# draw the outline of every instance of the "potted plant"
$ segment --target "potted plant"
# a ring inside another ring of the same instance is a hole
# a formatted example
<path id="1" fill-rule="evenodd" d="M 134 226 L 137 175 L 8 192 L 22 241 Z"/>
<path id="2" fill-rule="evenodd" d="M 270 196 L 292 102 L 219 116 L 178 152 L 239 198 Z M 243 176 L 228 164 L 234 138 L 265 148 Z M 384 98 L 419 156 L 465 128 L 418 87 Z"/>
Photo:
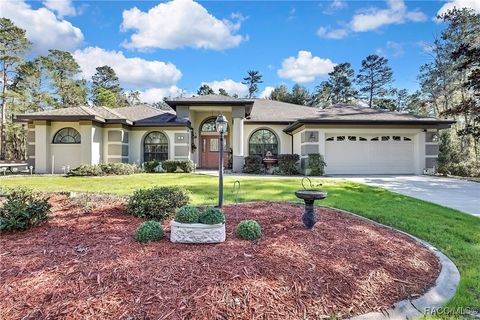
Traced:
<path id="1" fill-rule="evenodd" d="M 175 243 L 217 243 L 224 242 L 226 237 L 225 226 L 225 218 L 223 213 L 219 209 L 211 207 L 207 207 L 203 212 L 199 212 L 197 208 L 190 206 L 186 206 L 179 209 L 176 213 L 175 217 L 171 222 L 171 227 L 170 240 Z"/>

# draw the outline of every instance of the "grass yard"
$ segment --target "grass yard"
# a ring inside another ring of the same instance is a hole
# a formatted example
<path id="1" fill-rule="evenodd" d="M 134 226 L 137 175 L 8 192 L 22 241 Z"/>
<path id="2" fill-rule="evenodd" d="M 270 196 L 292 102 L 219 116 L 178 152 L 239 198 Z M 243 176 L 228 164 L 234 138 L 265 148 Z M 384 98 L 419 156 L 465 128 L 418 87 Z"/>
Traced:
<path id="1" fill-rule="evenodd" d="M 343 181 L 324 179 L 312 179 L 314 184 L 322 183 L 329 195 L 327 199 L 318 203 L 346 210 L 407 232 L 431 243 L 451 258 L 460 270 L 461 280 L 457 293 L 447 306 L 454 308 L 462 307 L 480 310 L 480 219 L 458 211 L 380 189 Z M 194 204 L 215 204 L 217 200 L 218 184 L 218 177 L 189 174 L 140 174 L 131 176 L 85 177 L 36 176 L 28 177 L 12 177 L 0 178 L 0 187 L 11 187 L 26 186 L 45 192 L 73 191 L 90 192 L 104 192 L 120 194 L 130 194 L 133 190 L 158 185 L 175 185 L 184 186 L 192 192 L 192 200 Z M 258 178 L 242 177 L 239 198 L 240 202 L 260 200 L 291 201 L 298 201 L 293 192 L 301 187 L 299 178 L 292 179 Z M 226 204 L 235 202 L 235 197 L 232 192 L 233 183 L 237 178 L 225 177 L 225 200 Z"/>

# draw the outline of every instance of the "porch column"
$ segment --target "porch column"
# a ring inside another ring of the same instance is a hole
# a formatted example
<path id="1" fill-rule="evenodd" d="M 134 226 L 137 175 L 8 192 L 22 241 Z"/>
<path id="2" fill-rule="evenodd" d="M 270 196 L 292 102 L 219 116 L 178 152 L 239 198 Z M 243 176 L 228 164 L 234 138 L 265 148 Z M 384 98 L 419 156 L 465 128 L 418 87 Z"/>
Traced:
<path id="1" fill-rule="evenodd" d="M 81 163 L 84 164 L 93 164 L 92 159 L 92 154 L 93 134 L 92 132 L 93 130 L 91 121 L 80 121 L 81 147 Z"/>
<path id="2" fill-rule="evenodd" d="M 50 136 L 50 122 L 46 121 L 34 121 L 35 129 L 35 164 L 34 169 L 36 173 L 51 173 L 51 163 L 52 161 L 50 151 L 50 143 L 51 145 Z"/>
<path id="3" fill-rule="evenodd" d="M 244 124 L 245 108 L 237 108 L 233 110 L 233 128 L 232 132 L 233 138 L 233 147 L 232 145 L 233 153 L 232 166 L 233 172 L 242 172 L 244 163 Z"/>

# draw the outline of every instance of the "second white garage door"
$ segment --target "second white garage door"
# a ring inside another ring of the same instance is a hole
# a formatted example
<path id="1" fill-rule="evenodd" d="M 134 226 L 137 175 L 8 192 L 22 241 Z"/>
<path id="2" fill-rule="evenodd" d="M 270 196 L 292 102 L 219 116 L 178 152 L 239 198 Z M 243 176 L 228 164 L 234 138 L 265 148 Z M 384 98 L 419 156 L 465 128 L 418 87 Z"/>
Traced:
<path id="1" fill-rule="evenodd" d="M 326 171 L 327 174 L 413 174 L 415 170 L 414 167 L 414 148 L 413 137 L 401 135 L 363 135 L 359 134 L 355 135 L 338 134 L 334 135 L 327 135 L 325 145 L 325 160 L 327 164 Z"/>

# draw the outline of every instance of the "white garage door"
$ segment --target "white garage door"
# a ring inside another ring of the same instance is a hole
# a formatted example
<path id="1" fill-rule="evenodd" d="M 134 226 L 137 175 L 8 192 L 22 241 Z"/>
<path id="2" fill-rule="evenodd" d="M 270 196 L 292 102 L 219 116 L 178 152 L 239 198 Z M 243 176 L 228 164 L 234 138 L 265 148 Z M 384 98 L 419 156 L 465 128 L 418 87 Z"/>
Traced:
<path id="1" fill-rule="evenodd" d="M 334 135 L 326 135 L 325 160 L 327 164 L 326 171 L 327 174 L 414 174 L 414 148 L 413 137 L 402 135 L 366 135 L 359 134 L 355 135 L 339 134 Z"/>

